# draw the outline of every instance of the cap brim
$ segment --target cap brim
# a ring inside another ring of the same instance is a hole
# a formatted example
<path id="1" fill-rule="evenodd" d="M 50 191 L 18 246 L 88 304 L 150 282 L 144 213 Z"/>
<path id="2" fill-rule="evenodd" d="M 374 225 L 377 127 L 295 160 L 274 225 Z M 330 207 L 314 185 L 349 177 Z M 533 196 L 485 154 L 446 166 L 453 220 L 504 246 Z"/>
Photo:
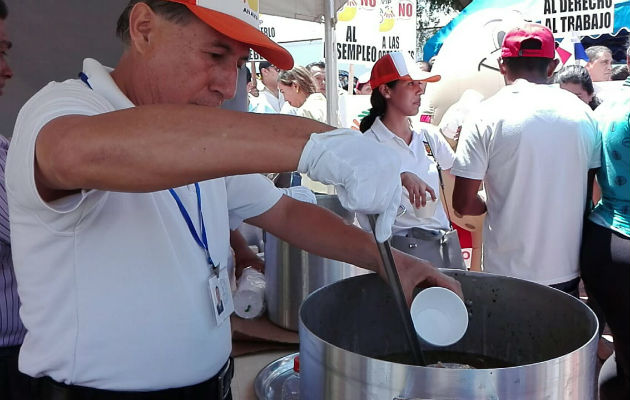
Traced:
<path id="1" fill-rule="evenodd" d="M 255 51 L 278 68 L 285 70 L 293 68 L 294 62 L 293 58 L 288 51 L 270 39 L 258 29 L 236 18 L 224 13 L 189 4 L 185 4 L 186 7 L 205 23 L 214 29 L 226 36 L 237 41 L 247 44 Z"/>
<path id="2" fill-rule="evenodd" d="M 441 79 L 441 75 L 428 72 L 424 71 L 415 71 L 417 72 L 412 72 L 408 75 L 400 79 L 408 78 L 407 79 L 416 81 L 431 82 L 436 82 L 440 80 Z"/>

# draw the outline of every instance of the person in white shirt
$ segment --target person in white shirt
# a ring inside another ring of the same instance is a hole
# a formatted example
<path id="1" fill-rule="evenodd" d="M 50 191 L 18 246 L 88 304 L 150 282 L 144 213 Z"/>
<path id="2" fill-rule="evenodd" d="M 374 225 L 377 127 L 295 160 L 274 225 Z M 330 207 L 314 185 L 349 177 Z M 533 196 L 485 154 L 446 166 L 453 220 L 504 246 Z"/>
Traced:
<path id="1" fill-rule="evenodd" d="M 282 94 L 278 88 L 278 75 L 280 71 L 277 67 L 267 61 L 259 62 L 258 68 L 260 73 L 259 95 L 252 105 L 253 106 L 251 111 L 265 113 L 280 113 L 285 102 Z"/>
<path id="2" fill-rule="evenodd" d="M 294 68 L 280 72 L 278 79 L 278 86 L 287 103 L 295 109 L 295 115 L 311 119 L 325 123 L 327 120 L 327 105 L 325 96 L 317 91 L 316 82 L 304 67 L 296 66 Z M 322 194 L 335 194 L 335 190 L 333 185 L 327 185 L 321 182 L 314 181 L 307 176 L 302 174 L 300 183 L 315 192 Z"/>
<path id="3" fill-rule="evenodd" d="M 393 226 L 392 246 L 428 260 L 438 267 L 463 267 L 463 259 L 460 253 L 454 261 L 443 257 L 440 246 L 426 246 L 422 242 L 440 243 L 442 236 L 450 229 L 450 223 L 440 198 L 440 167 L 442 175 L 448 175 L 455 156 L 451 148 L 436 128 L 428 124 L 423 124 L 415 131 L 408 118 L 418 114 L 421 97 L 427 82 L 437 82 L 441 76 L 421 70 L 407 53 L 394 52 L 381 57 L 373 66 L 370 77 L 370 85 L 374 88 L 370 98 L 372 107 L 369 113 L 360 123 L 360 129 L 366 136 L 395 151 L 400 158 L 402 167 L 401 180 L 405 192 L 401 201 L 401 206 L 405 211 L 397 217 Z M 361 215 L 357 218 L 362 227 L 369 228 L 366 217 Z"/>
<path id="4" fill-rule="evenodd" d="M 313 79 L 315 83 L 317 91 L 326 97 L 326 67 L 324 61 L 318 61 L 310 63 L 305 67 Z"/>
<path id="5" fill-rule="evenodd" d="M 296 66 L 290 70 L 282 71 L 278 77 L 278 85 L 280 92 L 291 106 L 297 108 L 297 113 L 296 115 L 326 123 L 327 116 L 326 99 L 317 89 L 316 83 L 306 69 L 300 66 Z"/>
<path id="6" fill-rule="evenodd" d="M 578 259 L 584 213 L 587 196 L 587 175 L 600 166 L 601 137 L 588 105 L 566 90 L 544 84 L 556 68 L 555 44 L 552 32 L 542 25 L 529 23 L 509 31 L 503 41 L 499 65 L 506 84 L 498 93 L 481 104 L 463 125 L 452 171 L 456 178 L 453 200 L 455 211 L 465 215 L 479 215 L 487 209 L 483 237 L 483 271 L 524 279 L 552 286 L 577 296 L 579 277 Z M 487 202 L 476 194 L 482 179 L 485 184 Z"/>
<path id="7" fill-rule="evenodd" d="M 357 79 L 357 83 L 355 89 L 355 94 L 358 95 L 371 95 L 372 93 L 372 88 L 370 84 L 370 74 L 371 73 L 367 72 L 363 74 Z"/>
<path id="8" fill-rule="evenodd" d="M 378 251 L 371 236 L 316 206 L 287 198 L 258 172 L 299 171 L 326 182 L 339 184 L 341 204 L 350 209 L 378 213 L 377 240 L 386 240 L 397 209 L 400 186 L 390 181 L 400 173 L 395 155 L 386 153 L 383 162 L 363 159 L 382 151 L 360 135 L 301 118 L 220 110 L 223 101 L 235 95 L 238 69 L 247 61 L 250 47 L 281 68 L 292 68 L 291 55 L 260 32 L 257 12 L 247 2 L 218 0 L 131 0 L 119 19 L 117 31 L 126 45 L 117 67 L 111 70 L 92 59 L 85 59 L 80 79 L 49 83 L 25 104 L 18 115 L 5 169 L 16 277 L 22 302 L 21 314 L 27 332 L 20 354 L 20 371 L 39 379 L 43 399 L 230 399 L 230 314 L 233 308 L 226 265 L 229 252 L 229 230 L 245 220 L 309 251 L 381 272 Z M 462 293 L 456 281 L 435 271 L 430 265 L 397 252 L 395 256 L 408 301 L 416 284 L 443 285 Z"/>

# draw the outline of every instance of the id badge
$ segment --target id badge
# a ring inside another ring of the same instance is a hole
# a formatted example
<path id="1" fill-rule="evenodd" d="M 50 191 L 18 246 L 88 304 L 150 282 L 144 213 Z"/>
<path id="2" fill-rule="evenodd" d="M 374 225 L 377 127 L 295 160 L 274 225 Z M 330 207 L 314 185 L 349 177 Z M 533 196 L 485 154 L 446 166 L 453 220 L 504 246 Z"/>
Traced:
<path id="1" fill-rule="evenodd" d="M 234 310 L 233 300 L 231 294 L 230 285 L 227 268 L 219 269 L 218 277 L 216 274 L 211 274 L 209 281 L 209 288 L 213 312 L 216 318 L 217 326 L 219 326 L 227 320 Z"/>

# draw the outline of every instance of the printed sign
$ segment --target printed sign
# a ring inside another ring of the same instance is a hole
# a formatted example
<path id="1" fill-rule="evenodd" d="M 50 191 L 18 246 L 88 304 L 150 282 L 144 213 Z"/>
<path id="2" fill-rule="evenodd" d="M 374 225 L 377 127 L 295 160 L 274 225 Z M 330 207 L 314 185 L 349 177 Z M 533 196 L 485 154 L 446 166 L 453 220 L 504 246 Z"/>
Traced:
<path id="1" fill-rule="evenodd" d="M 416 0 L 349 0 L 337 14 L 338 22 L 336 27 L 337 51 L 338 60 L 356 64 L 371 65 L 382 56 L 393 51 L 407 51 L 415 59 L 416 39 Z"/>
<path id="2" fill-rule="evenodd" d="M 362 119 L 367 116 L 371 107 L 370 96 L 366 95 L 343 95 L 339 97 L 339 120 L 342 128 L 349 128 L 355 130 L 359 130 L 359 125 Z"/>
<path id="3" fill-rule="evenodd" d="M 542 8 L 541 17 L 541 23 L 545 25 L 553 32 L 555 37 L 562 37 L 572 32 L 580 36 L 600 34 L 612 33 L 614 24 L 614 0 L 544 0 L 539 3 Z"/>

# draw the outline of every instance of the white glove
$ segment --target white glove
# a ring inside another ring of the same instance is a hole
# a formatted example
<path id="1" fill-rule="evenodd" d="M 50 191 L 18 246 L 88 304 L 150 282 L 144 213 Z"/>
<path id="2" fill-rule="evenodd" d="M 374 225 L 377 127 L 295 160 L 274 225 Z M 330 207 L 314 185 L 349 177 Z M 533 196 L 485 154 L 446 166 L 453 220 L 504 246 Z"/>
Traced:
<path id="1" fill-rule="evenodd" d="M 307 174 L 311 179 L 327 184 L 335 185 L 339 199 L 343 207 L 351 211 L 367 214 L 378 214 L 376 229 L 376 239 L 380 242 L 386 241 L 391 235 L 391 228 L 396 217 L 401 197 L 400 160 L 395 151 L 372 140 L 355 131 L 348 129 L 338 129 L 326 133 L 312 134 L 303 151 L 298 164 L 298 171 Z"/>

